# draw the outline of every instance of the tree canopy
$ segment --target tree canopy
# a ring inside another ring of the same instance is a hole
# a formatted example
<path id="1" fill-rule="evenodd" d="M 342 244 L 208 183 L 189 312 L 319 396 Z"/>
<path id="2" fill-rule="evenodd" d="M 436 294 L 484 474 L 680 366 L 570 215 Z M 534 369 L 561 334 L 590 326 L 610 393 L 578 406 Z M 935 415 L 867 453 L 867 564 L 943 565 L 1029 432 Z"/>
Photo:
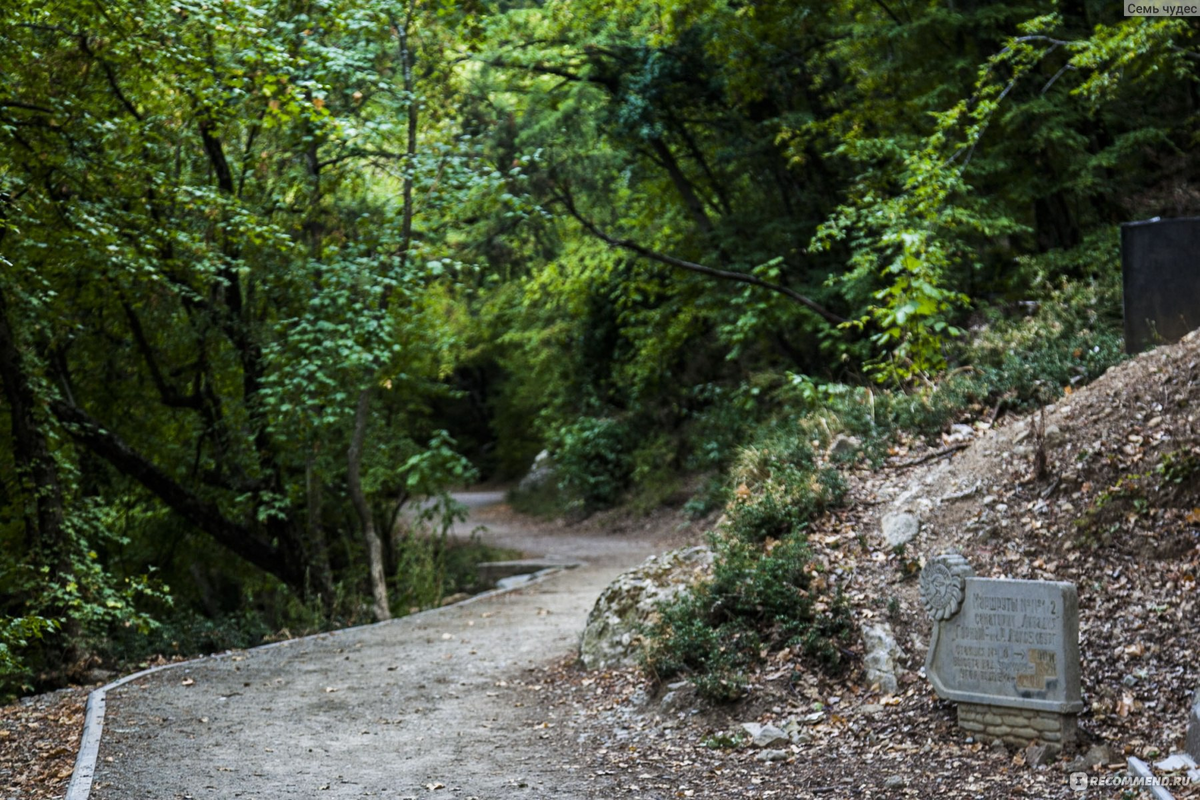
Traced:
<path id="1" fill-rule="evenodd" d="M 558 458 L 564 490 L 584 509 L 616 502 L 630 486 L 724 469 L 750 422 L 776 412 L 782 387 L 880 383 L 910 391 L 963 360 L 955 345 L 969 326 L 1070 286 L 1113 286 L 1119 221 L 1196 213 L 1197 29 L 1188 19 L 1124 18 L 1112 2 L 997 2 L 953 0 L 715 1 L 150 0 L 127 2 L 13 0 L 0 14 L 0 378 L 5 435 L 0 436 L 0 675 L 55 681 L 129 629 L 146 631 L 191 609 L 209 618 L 271 606 L 270 626 L 304 617 L 315 625 L 402 612 L 422 516 L 402 513 L 414 498 L 436 497 L 476 479 L 516 477 L 544 446 Z"/>

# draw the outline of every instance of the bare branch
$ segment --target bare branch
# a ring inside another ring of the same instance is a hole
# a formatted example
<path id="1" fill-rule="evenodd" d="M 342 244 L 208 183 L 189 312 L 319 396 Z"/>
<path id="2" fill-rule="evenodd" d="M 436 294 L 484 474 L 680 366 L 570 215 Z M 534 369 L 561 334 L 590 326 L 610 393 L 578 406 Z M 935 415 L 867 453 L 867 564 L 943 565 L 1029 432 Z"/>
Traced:
<path id="1" fill-rule="evenodd" d="M 17 108 L 49 114 L 55 113 L 52 109 L 36 105 L 13 100 L 6 100 L 0 99 L 0 108 Z"/>
<path id="2" fill-rule="evenodd" d="M 558 199 L 575 219 L 596 237 L 612 246 L 628 250 L 648 259 L 670 266 L 721 279 L 750 284 L 785 296 L 797 303 L 811 310 L 833 325 L 845 323 L 846 319 L 830 311 L 809 298 L 787 287 L 766 281 L 749 274 L 717 269 L 654 251 L 630 240 L 619 238 L 609 235 L 579 212 L 568 193 L 558 194 Z"/>
<path id="3" fill-rule="evenodd" d="M 1040 94 L 1044 95 L 1053 85 L 1066 71 L 1074 69 L 1074 67 L 1070 62 L 1066 62 L 1055 74 L 1042 88 Z"/>
<path id="4" fill-rule="evenodd" d="M 226 547 L 267 572 L 280 576 L 283 559 L 278 547 L 244 525 L 227 518 L 216 504 L 197 496 L 174 480 L 168 473 L 132 448 L 117 435 L 104 427 L 82 409 L 64 400 L 55 400 L 50 403 L 52 410 L 74 439 L 110 464 L 120 472 L 137 481 L 175 511 Z"/>

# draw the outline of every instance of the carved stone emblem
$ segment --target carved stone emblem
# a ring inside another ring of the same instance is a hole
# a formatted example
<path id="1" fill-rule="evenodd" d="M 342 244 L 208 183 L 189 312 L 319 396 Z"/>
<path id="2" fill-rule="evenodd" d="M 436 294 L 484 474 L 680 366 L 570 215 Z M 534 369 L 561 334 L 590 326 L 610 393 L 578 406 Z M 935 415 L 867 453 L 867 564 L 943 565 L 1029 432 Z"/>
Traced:
<path id="1" fill-rule="evenodd" d="M 958 612 L 964 596 L 966 578 L 974 576 L 974 571 L 963 557 L 957 554 L 941 554 L 929 560 L 922 571 L 920 578 L 920 594 L 922 603 L 933 621 L 948 620 Z"/>

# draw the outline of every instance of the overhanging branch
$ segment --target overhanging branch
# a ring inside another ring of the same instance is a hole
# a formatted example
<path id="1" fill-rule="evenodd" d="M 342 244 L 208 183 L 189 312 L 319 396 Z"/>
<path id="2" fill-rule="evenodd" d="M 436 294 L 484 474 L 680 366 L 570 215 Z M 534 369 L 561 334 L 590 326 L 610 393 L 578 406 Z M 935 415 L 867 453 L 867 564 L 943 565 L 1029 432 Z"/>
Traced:
<path id="1" fill-rule="evenodd" d="M 168 506 L 233 552 L 267 572 L 287 580 L 285 561 L 277 548 L 246 526 L 228 519 L 215 504 L 199 497 L 177 482 L 147 458 L 136 451 L 112 431 L 108 430 L 81 408 L 64 400 L 55 400 L 50 404 L 54 415 L 65 424 L 72 437 L 123 474 L 139 482 Z"/>
<path id="2" fill-rule="evenodd" d="M 811 299 L 785 286 L 767 281 L 746 273 L 717 269 L 654 251 L 633 241 L 612 236 L 604 231 L 577 210 L 570 195 L 565 192 L 556 196 L 571 215 L 593 235 L 611 246 L 622 248 L 646 258 L 663 264 L 716 278 L 749 284 L 780 294 L 818 314 L 827 322 L 833 325 L 845 323 L 846 319 L 830 311 Z"/>

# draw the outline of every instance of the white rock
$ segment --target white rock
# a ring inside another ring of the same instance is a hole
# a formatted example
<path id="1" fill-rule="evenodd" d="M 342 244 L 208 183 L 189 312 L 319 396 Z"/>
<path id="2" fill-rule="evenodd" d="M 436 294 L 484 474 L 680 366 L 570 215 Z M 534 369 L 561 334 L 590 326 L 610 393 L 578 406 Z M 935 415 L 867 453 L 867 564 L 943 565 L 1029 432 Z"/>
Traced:
<path id="1" fill-rule="evenodd" d="M 774 745 L 786 744 L 790 742 L 790 738 L 784 730 L 769 724 L 765 725 L 757 723 L 743 723 L 742 727 L 751 737 L 751 745 L 760 748 L 770 747 Z"/>
<path id="2" fill-rule="evenodd" d="M 892 694 L 899 690 L 896 673 L 898 660 L 904 656 L 903 652 L 897 643 L 890 627 L 886 622 L 875 625 L 863 626 L 862 631 L 865 648 L 864 664 L 868 685 L 878 685 L 881 691 Z"/>
<path id="3" fill-rule="evenodd" d="M 518 485 L 518 490 L 524 492 L 533 491 L 550 482 L 554 479 L 556 474 L 555 467 L 548 451 L 544 450 L 537 454 L 529 471 L 521 480 Z"/>
<path id="4" fill-rule="evenodd" d="M 828 448 L 827 455 L 830 458 L 844 458 L 852 455 L 861 448 L 862 444 L 861 440 L 857 437 L 842 434 L 837 436 Z"/>
<path id="5" fill-rule="evenodd" d="M 915 515 L 905 512 L 886 514 L 881 521 L 881 532 L 884 540 L 889 547 L 896 547 L 912 540 L 920 532 L 920 521 Z"/>
<path id="6" fill-rule="evenodd" d="M 496 582 L 497 589 L 510 589 L 525 584 L 532 580 L 534 576 L 531 574 L 520 574 L 502 578 Z"/>
<path id="7" fill-rule="evenodd" d="M 1196 767 L 1195 761 L 1187 753 L 1176 753 L 1167 758 L 1153 763 L 1155 769 L 1167 772 L 1173 772 L 1186 769 L 1190 770 Z"/>
<path id="8" fill-rule="evenodd" d="M 675 598 L 710 573 L 713 556 L 710 548 L 699 546 L 672 551 L 649 558 L 639 566 L 617 577 L 600 596 L 589 614 L 580 644 L 580 657 L 587 670 L 634 664 L 641 645 L 638 629 L 656 617 L 658 604 Z"/>
<path id="9" fill-rule="evenodd" d="M 768 749 L 760 752 L 755 755 L 755 760 L 767 763 L 784 761 L 790 756 L 786 751 L 774 749 Z"/>
<path id="10" fill-rule="evenodd" d="M 1065 435 L 1059 426 L 1052 424 L 1046 426 L 1043 436 L 1043 441 L 1047 447 L 1056 447 L 1062 444 L 1065 439 Z"/>
<path id="11" fill-rule="evenodd" d="M 784 725 L 783 729 L 793 744 L 805 744 L 811 742 L 813 738 L 812 734 L 804 728 L 802 721 L 795 718 L 789 718 Z"/>

